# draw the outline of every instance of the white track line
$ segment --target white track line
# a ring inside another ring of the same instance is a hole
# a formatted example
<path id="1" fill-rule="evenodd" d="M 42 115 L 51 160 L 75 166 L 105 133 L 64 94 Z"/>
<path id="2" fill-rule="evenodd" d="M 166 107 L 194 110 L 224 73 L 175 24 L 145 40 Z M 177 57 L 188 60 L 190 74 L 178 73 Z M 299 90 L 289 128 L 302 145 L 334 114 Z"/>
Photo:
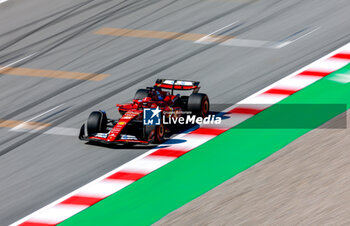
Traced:
<path id="1" fill-rule="evenodd" d="M 221 43 L 220 45 L 227 46 L 234 46 L 243 47 L 268 48 L 280 48 L 278 44 L 277 46 L 275 42 L 274 42 L 262 40 L 258 40 L 242 39 L 235 38 L 228 40 Z"/>
<path id="2" fill-rule="evenodd" d="M 280 41 L 271 41 L 261 40 L 245 39 L 233 38 L 223 42 L 218 45 L 229 46 L 247 47 L 258 48 L 266 48 L 279 49 L 287 46 L 295 42 L 300 39 L 305 37 L 318 30 L 321 27 L 318 27 L 292 40 Z M 201 44 L 210 44 L 214 43 L 219 40 L 220 40 L 220 38 L 212 37 L 210 36 L 220 31 L 237 23 L 239 21 L 236 21 L 219 29 L 195 41 L 194 43 Z"/>
<path id="3" fill-rule="evenodd" d="M 0 68 L 0 74 L 1 72 L 1 71 L 15 64 L 20 62 L 33 56 L 37 54 L 38 53 L 35 53 L 31 54 L 14 62 Z"/>
<path id="4" fill-rule="evenodd" d="M 248 47 L 269 48 L 279 48 L 284 47 L 283 43 L 275 42 L 260 40 L 255 40 L 245 39 L 233 38 L 219 44 L 219 45 L 228 46 Z M 210 37 L 214 34 L 220 31 L 237 23 L 239 21 L 235 21 L 235 22 L 229 24 L 223 27 L 218 29 L 211 33 L 195 41 L 194 43 L 201 44 L 210 44 L 215 42 L 221 39 L 216 37 Z"/>
<path id="5" fill-rule="evenodd" d="M 0 4 L 3 3 L 7 2 L 9 0 L 0 0 Z"/>
<path id="6" fill-rule="evenodd" d="M 28 120 L 27 120 L 11 129 L 9 130 L 12 131 L 13 131 L 21 129 L 26 126 L 27 123 L 32 121 L 52 111 L 62 106 L 63 105 L 65 104 L 61 104 L 44 112 Z"/>
<path id="7" fill-rule="evenodd" d="M 199 43 L 210 37 L 212 35 L 228 27 L 232 26 L 232 25 L 237 23 L 239 21 L 236 21 L 223 27 L 205 36 L 201 38 L 196 41 L 195 42 L 195 43 Z"/>
<path id="8" fill-rule="evenodd" d="M 310 34 L 318 30 L 321 27 L 318 27 L 310 31 L 305 34 L 301 35 L 301 36 L 296 38 L 292 40 L 283 42 L 276 46 L 276 48 L 282 48 L 293 43 L 302 38 L 305 37 Z"/>

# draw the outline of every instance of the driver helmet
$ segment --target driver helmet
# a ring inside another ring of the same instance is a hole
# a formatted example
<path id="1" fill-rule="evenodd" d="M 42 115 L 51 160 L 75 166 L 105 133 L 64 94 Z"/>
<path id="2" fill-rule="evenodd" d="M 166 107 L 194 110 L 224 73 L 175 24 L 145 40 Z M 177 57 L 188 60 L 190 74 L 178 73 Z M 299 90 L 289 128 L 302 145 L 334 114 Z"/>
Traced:
<path id="1" fill-rule="evenodd" d="M 150 97 L 146 97 L 142 99 L 142 105 L 148 107 L 151 105 L 152 98 Z"/>
<path id="2" fill-rule="evenodd" d="M 148 102 L 152 101 L 152 98 L 150 97 L 146 97 L 142 99 L 142 102 Z"/>

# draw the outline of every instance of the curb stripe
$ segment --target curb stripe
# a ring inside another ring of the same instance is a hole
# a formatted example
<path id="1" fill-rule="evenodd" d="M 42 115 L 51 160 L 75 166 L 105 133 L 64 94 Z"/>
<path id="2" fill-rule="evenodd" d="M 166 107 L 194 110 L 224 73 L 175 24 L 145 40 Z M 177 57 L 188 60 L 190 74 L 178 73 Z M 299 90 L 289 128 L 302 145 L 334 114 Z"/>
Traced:
<path id="1" fill-rule="evenodd" d="M 230 107 L 223 112 L 225 116 L 222 120 L 222 123 L 215 128 L 205 125 L 193 131 L 190 130 L 178 135 L 155 148 L 108 173 L 87 184 L 54 202 L 12 224 L 13 225 L 54 225 L 59 223 L 94 204 L 96 200 L 101 200 L 131 184 L 137 180 L 188 152 L 206 142 L 214 138 L 225 131 L 252 117 L 267 108 L 335 71 L 339 69 L 350 62 L 350 43 L 334 51 L 333 52 L 278 81 L 262 90 L 246 98 L 235 105 Z M 342 63 L 334 62 L 334 59 L 341 59 Z"/>
<path id="2" fill-rule="evenodd" d="M 39 223 L 37 222 L 25 222 L 19 225 L 22 226 L 55 226 L 56 224 Z"/>
<path id="3" fill-rule="evenodd" d="M 326 75 L 331 74 L 326 72 L 316 71 L 307 70 L 305 71 L 304 71 L 298 74 L 301 75 L 314 76 L 323 77 L 328 76 Z"/>
<path id="4" fill-rule="evenodd" d="M 106 178 L 106 179 L 110 179 L 114 180 L 112 179 L 126 180 L 130 180 L 135 181 L 141 178 L 146 175 L 148 174 L 136 173 L 128 172 L 120 171 L 122 172 L 118 172 Z"/>
<path id="5" fill-rule="evenodd" d="M 89 206 L 83 205 L 71 205 L 67 204 L 63 205 L 59 204 L 51 208 L 45 210 L 40 214 L 42 215 L 34 216 L 30 219 L 30 222 L 35 222 L 51 224 L 57 224 L 63 221 L 63 219 L 66 219 L 83 210 L 87 208 Z"/>
<path id="6" fill-rule="evenodd" d="M 98 181 L 95 183 L 89 184 L 89 186 L 84 186 L 77 194 L 77 195 L 87 197 L 94 197 L 103 199 L 104 198 L 116 192 L 130 184 L 134 182 L 133 181 L 125 180 L 115 180 L 103 179 L 105 180 Z"/>
<path id="7" fill-rule="evenodd" d="M 86 205 L 90 206 L 96 203 L 101 200 L 103 199 L 101 198 L 88 197 L 78 196 L 73 196 L 67 199 L 60 203 L 63 204 L 67 204 L 82 205 Z"/>
<path id="8" fill-rule="evenodd" d="M 229 111 L 228 113 L 233 113 L 244 114 L 248 114 L 255 115 L 261 112 L 262 111 L 264 110 L 262 109 L 258 109 L 246 108 L 242 107 L 238 107 L 236 108 L 235 108 Z"/>
<path id="9" fill-rule="evenodd" d="M 243 104 L 256 105 L 266 104 L 271 105 L 281 101 L 282 100 L 289 96 L 290 95 L 280 94 L 269 94 L 264 92 L 252 97 L 247 99 L 242 102 Z M 260 110 L 262 109 L 258 108 L 256 109 Z"/>
<path id="10" fill-rule="evenodd" d="M 278 87 L 282 89 L 298 90 L 302 89 L 320 79 L 321 78 L 319 78 L 315 76 L 308 76 L 299 75 L 291 77 L 288 79 L 281 80 L 278 84 Z"/>
<path id="11" fill-rule="evenodd" d="M 341 59 L 350 60 L 350 54 L 348 53 L 340 53 L 335 55 L 331 58 L 337 58 Z"/>
<path id="12" fill-rule="evenodd" d="M 150 156 L 158 156 L 175 157 L 179 157 L 184 154 L 188 152 L 187 151 L 173 150 L 164 149 L 160 149 L 150 154 Z"/>
<path id="13" fill-rule="evenodd" d="M 272 94 L 280 94 L 287 95 L 291 95 L 299 90 L 290 90 L 282 89 L 274 88 L 272 89 L 271 89 L 265 92 L 265 93 Z"/>
<path id="14" fill-rule="evenodd" d="M 153 171 L 170 162 L 176 158 L 169 157 L 157 156 L 152 156 L 148 155 L 143 158 L 131 163 L 124 168 L 125 169 L 128 171 L 139 173 L 141 172 L 147 174 Z"/>
<path id="15" fill-rule="evenodd" d="M 324 72 L 326 73 L 330 73 L 339 68 L 346 66 L 347 62 L 348 61 L 336 58 L 331 57 L 331 58 L 317 62 L 313 63 L 310 67 L 309 70 L 316 71 Z"/>
<path id="16" fill-rule="evenodd" d="M 189 133 L 192 134 L 200 134 L 211 135 L 216 136 L 226 131 L 227 131 L 227 129 L 215 128 L 209 128 L 201 127 Z"/>

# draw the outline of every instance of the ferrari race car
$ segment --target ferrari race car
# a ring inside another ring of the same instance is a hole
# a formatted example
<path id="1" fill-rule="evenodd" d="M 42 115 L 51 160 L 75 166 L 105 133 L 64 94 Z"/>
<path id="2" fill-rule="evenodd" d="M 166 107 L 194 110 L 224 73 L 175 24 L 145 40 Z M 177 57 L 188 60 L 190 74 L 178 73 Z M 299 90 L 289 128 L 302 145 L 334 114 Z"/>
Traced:
<path id="1" fill-rule="evenodd" d="M 154 86 L 143 89 L 139 89 L 136 93 L 132 103 L 122 104 L 117 104 L 118 111 L 123 116 L 118 120 L 108 119 L 105 111 L 93 111 L 89 116 L 86 123 L 81 126 L 79 137 L 80 140 L 105 143 L 110 144 L 119 144 L 123 143 L 134 144 L 150 144 L 161 143 L 165 137 L 165 132 L 171 130 L 171 126 L 165 125 L 158 117 L 158 122 L 153 123 L 153 116 L 159 113 L 165 117 L 178 118 L 183 112 L 203 118 L 209 115 L 209 99 L 207 95 L 202 93 L 198 93 L 199 89 L 199 82 L 195 81 L 190 81 L 166 79 L 157 79 Z M 190 91 L 191 95 L 179 95 L 180 91 Z M 145 111 L 152 110 L 150 117 L 146 119 Z M 179 94 L 174 94 L 175 91 Z"/>

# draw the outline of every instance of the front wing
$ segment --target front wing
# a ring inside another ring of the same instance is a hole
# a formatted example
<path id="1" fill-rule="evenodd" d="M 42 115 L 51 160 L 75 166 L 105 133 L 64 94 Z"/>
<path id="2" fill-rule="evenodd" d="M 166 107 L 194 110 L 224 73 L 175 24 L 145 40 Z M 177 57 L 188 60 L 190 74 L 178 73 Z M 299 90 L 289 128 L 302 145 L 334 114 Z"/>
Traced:
<path id="1" fill-rule="evenodd" d="M 148 141 L 140 140 L 133 136 L 127 135 L 123 135 L 122 134 L 121 139 L 114 140 L 112 141 L 107 139 L 108 135 L 108 133 L 100 133 L 92 134 L 88 135 L 85 129 L 85 124 L 83 124 L 80 130 L 79 137 L 80 140 L 97 142 L 107 144 L 121 144 L 125 143 L 142 144 L 149 144 L 149 142 Z"/>

